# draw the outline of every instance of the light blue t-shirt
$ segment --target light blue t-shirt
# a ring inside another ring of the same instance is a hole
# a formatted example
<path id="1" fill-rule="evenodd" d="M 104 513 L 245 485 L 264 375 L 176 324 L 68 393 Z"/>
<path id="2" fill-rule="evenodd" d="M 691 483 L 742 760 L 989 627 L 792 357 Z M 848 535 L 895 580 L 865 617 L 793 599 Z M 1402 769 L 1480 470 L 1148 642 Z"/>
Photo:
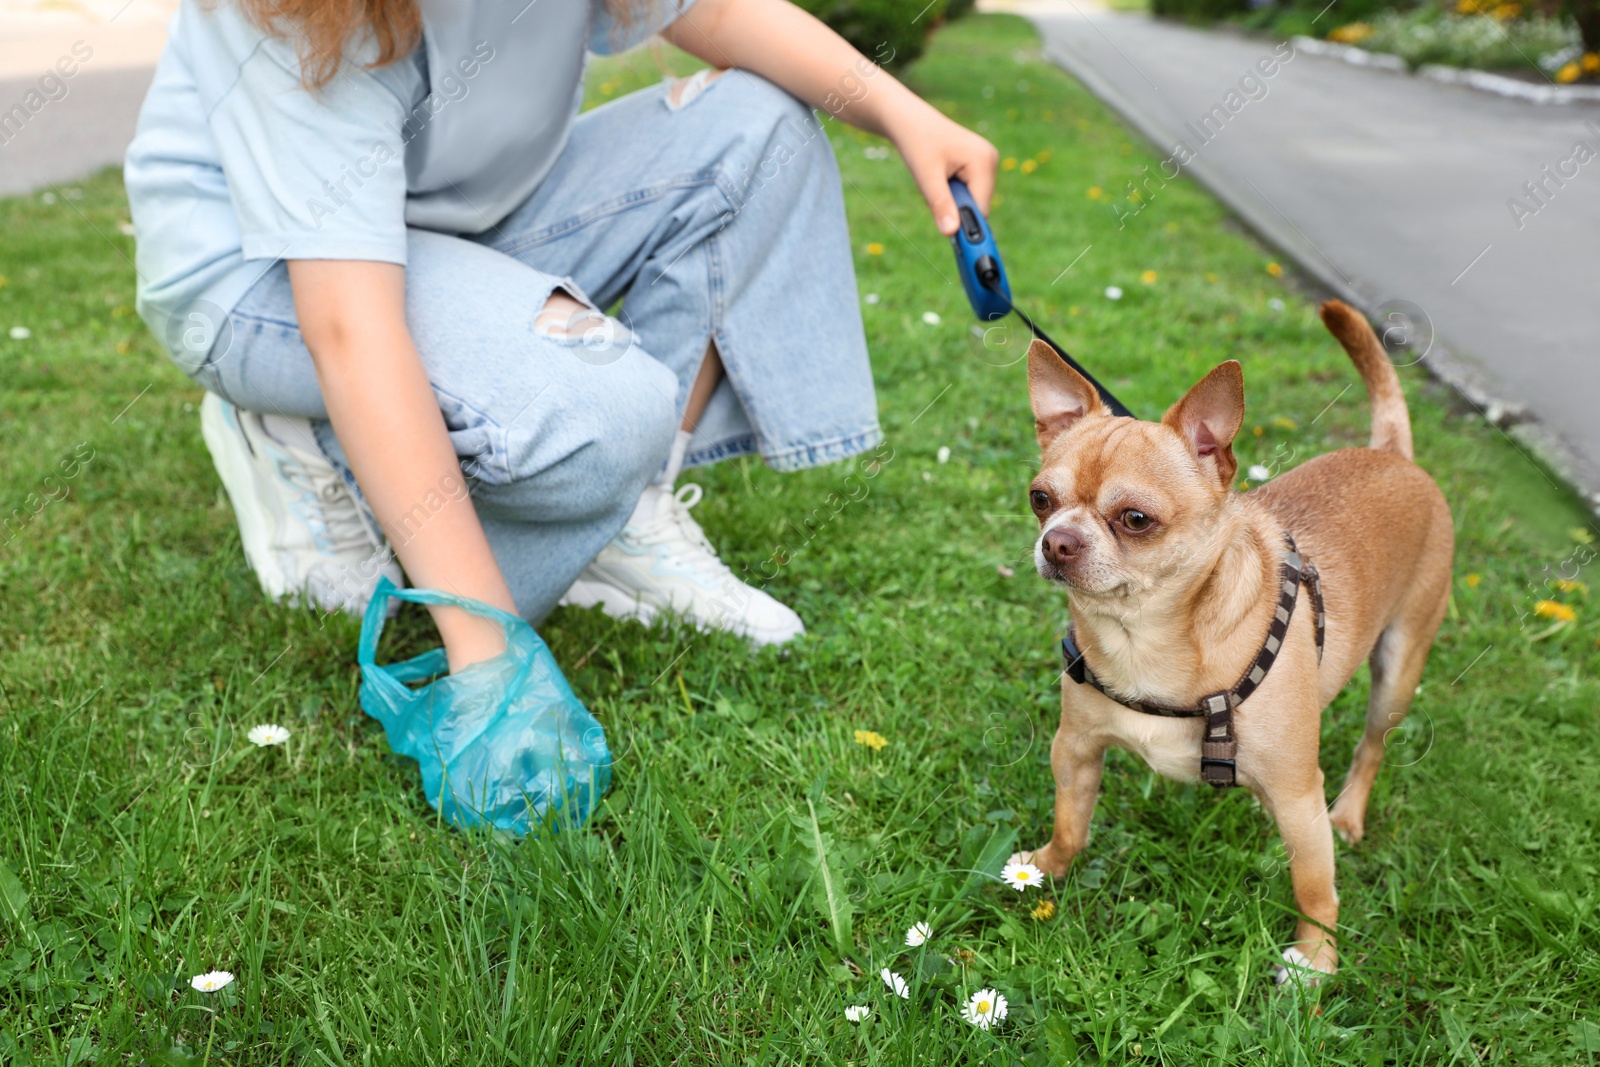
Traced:
<path id="1" fill-rule="evenodd" d="M 202 358 L 225 314 L 278 259 L 354 259 L 406 263 L 406 226 L 456 233 L 479 233 L 498 223 L 536 189 L 560 154 L 580 104 L 586 51 L 608 54 L 632 46 L 671 23 L 693 0 L 645 0 L 622 26 L 599 0 L 420 0 L 424 41 L 409 58 L 375 69 L 365 69 L 377 49 L 370 39 L 352 45 L 333 80 L 314 92 L 303 88 L 295 39 L 268 36 L 245 18 L 234 0 L 182 0 L 125 160 L 125 181 L 137 237 L 138 312 L 181 360 Z"/>

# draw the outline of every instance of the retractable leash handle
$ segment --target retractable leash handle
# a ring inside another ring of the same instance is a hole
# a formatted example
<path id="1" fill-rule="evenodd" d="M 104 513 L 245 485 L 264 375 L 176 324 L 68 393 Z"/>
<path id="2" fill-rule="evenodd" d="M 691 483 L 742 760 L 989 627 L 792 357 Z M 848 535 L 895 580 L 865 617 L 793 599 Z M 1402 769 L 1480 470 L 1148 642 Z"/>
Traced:
<path id="1" fill-rule="evenodd" d="M 951 178 L 949 187 L 958 209 L 959 225 L 951 240 L 963 286 L 972 307 L 980 321 L 993 322 L 1014 311 L 1029 328 L 1033 335 L 1046 342 L 1065 362 L 1093 385 L 1114 416 L 1134 417 L 1132 412 L 1062 347 L 1041 330 L 1034 321 L 1012 302 L 1010 287 L 992 230 L 963 180 Z"/>
<path id="2" fill-rule="evenodd" d="M 962 280 L 969 301 L 980 321 L 994 321 L 1002 318 L 1012 310 L 1010 289 L 992 232 L 965 183 L 959 179 L 950 179 L 949 187 L 958 209 L 959 225 L 956 233 L 951 238 Z"/>

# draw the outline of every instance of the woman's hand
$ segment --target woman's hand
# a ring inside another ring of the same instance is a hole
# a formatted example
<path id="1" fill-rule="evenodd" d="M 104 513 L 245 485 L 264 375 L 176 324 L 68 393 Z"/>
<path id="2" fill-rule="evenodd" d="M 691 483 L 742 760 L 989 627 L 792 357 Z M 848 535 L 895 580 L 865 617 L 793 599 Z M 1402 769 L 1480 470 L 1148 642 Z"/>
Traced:
<path id="1" fill-rule="evenodd" d="M 998 151 L 983 137 L 951 120 L 918 99 L 922 107 L 898 123 L 890 119 L 887 132 L 895 144 L 928 205 L 941 232 L 947 236 L 954 235 L 959 225 L 957 210 L 948 186 L 949 178 L 960 178 L 967 184 L 981 211 L 988 215 L 994 186 Z"/>
<path id="2" fill-rule="evenodd" d="M 662 33 L 672 43 L 713 66 L 742 68 L 762 76 L 813 106 L 860 128 L 894 141 L 945 236 L 956 233 L 958 218 L 947 180 L 957 176 L 966 182 L 980 208 L 987 214 L 993 189 L 998 152 L 986 139 L 950 120 L 864 56 L 824 23 L 785 0 L 698 0 Z"/>

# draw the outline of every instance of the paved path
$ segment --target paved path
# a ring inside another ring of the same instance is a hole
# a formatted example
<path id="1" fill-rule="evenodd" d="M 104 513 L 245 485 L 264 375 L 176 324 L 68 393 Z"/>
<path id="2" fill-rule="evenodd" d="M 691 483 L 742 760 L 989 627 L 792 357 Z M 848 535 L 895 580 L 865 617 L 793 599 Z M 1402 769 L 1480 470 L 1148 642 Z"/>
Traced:
<path id="1" fill-rule="evenodd" d="M 1446 346 L 1444 374 L 1525 406 L 1544 426 L 1525 428 L 1590 494 L 1600 490 L 1600 158 L 1580 167 L 1562 188 L 1547 179 L 1547 205 L 1516 223 L 1506 201 L 1514 196 L 1537 208 L 1522 186 L 1568 159 L 1577 140 L 1600 152 L 1600 105 L 1536 106 L 1457 86 L 1300 54 L 1251 88 L 1256 97 L 1229 113 L 1226 97 L 1273 50 L 1275 42 L 1192 29 L 1090 7 L 1079 0 L 1023 1 L 1010 8 L 1031 16 L 1043 34 L 1046 52 L 1167 153 L 1183 141 L 1195 156 L 1186 168 L 1264 236 L 1338 292 L 1355 296 L 1369 309 L 1391 300 L 1407 300 L 1423 309 Z M 1222 116 L 1199 128 L 1216 105 Z"/>
<path id="2" fill-rule="evenodd" d="M 0 195 L 13 195 L 74 181 L 108 165 L 119 164 L 134 132 L 137 114 L 166 37 L 166 24 L 178 4 L 173 0 L 0 0 Z"/>
<path id="3" fill-rule="evenodd" d="M 0 196 L 18 194 L 71 182 L 110 165 L 119 165 L 134 133 L 138 111 L 154 72 L 152 67 L 82 71 L 71 80 L 66 97 L 47 103 L 18 128 L 16 118 L 0 129 Z M 0 80 L 0 110 L 6 109 L 38 86 L 36 78 Z"/>

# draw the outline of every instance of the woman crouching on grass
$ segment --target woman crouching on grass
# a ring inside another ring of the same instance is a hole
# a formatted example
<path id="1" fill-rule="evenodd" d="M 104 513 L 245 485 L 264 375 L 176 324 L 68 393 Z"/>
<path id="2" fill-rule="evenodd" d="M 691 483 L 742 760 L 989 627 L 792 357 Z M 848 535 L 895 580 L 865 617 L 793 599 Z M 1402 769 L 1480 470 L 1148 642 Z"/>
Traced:
<path id="1" fill-rule="evenodd" d="M 539 620 L 561 601 L 647 621 L 661 609 L 768 644 L 805 632 L 795 612 L 733 577 L 690 515 L 699 487 L 674 485 L 681 468 L 755 451 L 777 470 L 795 470 L 856 455 L 881 440 L 836 166 L 811 106 L 894 141 L 945 234 L 958 225 L 946 179 L 963 176 L 986 208 L 997 154 L 989 142 L 942 116 L 806 12 L 777 0 L 183 0 L 126 160 L 126 183 L 138 238 L 139 310 L 185 371 L 208 391 L 201 411 L 203 435 L 235 508 L 247 556 L 267 593 L 358 612 L 395 555 L 413 585 L 452 592 Z M 638 92 L 578 116 L 586 51 L 615 52 L 656 33 L 717 69 Z M 432 609 L 453 670 L 501 653 L 500 626 L 447 606 Z M 620 322 L 600 312 L 621 298 Z"/>

